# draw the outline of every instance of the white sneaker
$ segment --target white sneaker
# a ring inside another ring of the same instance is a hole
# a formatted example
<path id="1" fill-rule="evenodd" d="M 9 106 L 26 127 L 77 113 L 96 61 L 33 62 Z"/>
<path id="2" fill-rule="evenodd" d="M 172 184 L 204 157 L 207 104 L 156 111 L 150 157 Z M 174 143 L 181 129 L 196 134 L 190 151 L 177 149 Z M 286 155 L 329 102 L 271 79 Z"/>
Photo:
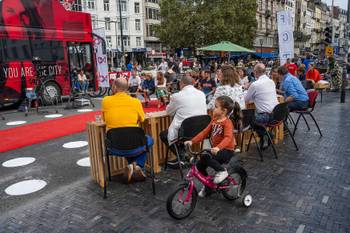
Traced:
<path id="1" fill-rule="evenodd" d="M 216 173 L 214 179 L 214 183 L 217 184 L 221 183 L 223 181 L 227 178 L 228 174 L 229 173 L 225 170 L 226 171 L 221 171 Z"/>
<path id="2" fill-rule="evenodd" d="M 198 194 L 199 197 L 204 198 L 206 195 L 205 187 L 204 185 Z"/>
<path id="3" fill-rule="evenodd" d="M 240 153 L 242 151 L 238 148 L 237 148 L 233 151 L 236 153 Z"/>

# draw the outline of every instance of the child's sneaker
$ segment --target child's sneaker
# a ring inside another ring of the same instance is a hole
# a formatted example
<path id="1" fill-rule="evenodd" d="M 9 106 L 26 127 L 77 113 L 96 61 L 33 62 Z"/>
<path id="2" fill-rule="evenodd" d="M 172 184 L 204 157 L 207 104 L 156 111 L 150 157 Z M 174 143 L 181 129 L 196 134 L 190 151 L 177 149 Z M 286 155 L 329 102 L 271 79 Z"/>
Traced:
<path id="1" fill-rule="evenodd" d="M 206 197 L 206 193 L 207 195 L 206 191 L 206 187 L 204 185 L 198 194 L 198 196 L 202 198 Z"/>
<path id="2" fill-rule="evenodd" d="M 220 183 L 226 179 L 228 175 L 228 173 L 225 169 L 225 171 L 220 171 L 215 174 L 214 181 L 215 184 L 219 184 Z"/>

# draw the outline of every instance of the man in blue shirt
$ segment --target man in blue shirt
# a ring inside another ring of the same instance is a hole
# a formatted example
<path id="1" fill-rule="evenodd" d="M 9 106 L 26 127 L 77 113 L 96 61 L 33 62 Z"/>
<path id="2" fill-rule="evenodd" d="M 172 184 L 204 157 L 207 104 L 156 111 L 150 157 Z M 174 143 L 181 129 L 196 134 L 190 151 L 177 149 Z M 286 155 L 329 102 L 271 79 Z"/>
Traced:
<path id="1" fill-rule="evenodd" d="M 288 107 L 290 111 L 304 109 L 309 107 L 309 98 L 307 93 L 305 89 L 298 78 L 295 77 L 289 73 L 287 68 L 283 66 L 282 66 L 278 68 L 278 73 L 281 79 L 282 78 L 283 78 L 282 89 L 284 91 L 285 101 L 286 102 L 288 103 Z"/>

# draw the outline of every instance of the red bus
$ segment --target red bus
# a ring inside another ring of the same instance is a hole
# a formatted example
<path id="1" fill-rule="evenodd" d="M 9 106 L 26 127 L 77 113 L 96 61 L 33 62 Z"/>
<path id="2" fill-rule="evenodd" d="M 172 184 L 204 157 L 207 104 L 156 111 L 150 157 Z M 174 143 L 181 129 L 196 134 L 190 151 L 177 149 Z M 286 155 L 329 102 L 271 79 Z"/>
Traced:
<path id="1" fill-rule="evenodd" d="M 34 57 L 40 58 L 40 75 L 45 81 L 45 87 L 50 95 L 66 96 L 70 94 L 71 90 L 71 74 L 74 69 L 83 69 L 90 80 L 90 87 L 96 88 L 97 82 L 95 75 L 95 66 L 93 48 L 93 38 L 90 14 L 78 12 L 68 11 L 64 8 L 58 0 L 4 0 L 0 2 L 0 107 L 6 106 L 10 104 L 19 103 L 24 96 L 25 88 L 33 87 L 33 81 L 37 74 L 32 61 Z"/>

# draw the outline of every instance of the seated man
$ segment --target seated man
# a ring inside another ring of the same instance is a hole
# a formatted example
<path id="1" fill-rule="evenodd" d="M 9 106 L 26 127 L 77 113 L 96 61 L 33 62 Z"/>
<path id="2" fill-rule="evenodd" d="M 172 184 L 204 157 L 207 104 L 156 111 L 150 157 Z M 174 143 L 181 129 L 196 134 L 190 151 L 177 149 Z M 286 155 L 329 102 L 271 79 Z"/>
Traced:
<path id="1" fill-rule="evenodd" d="M 175 155 L 175 150 L 173 146 L 171 146 L 177 139 L 178 135 L 178 131 L 184 119 L 194 116 L 201 115 L 207 115 L 206 99 L 203 92 L 194 88 L 192 78 L 188 76 L 182 76 L 180 83 L 180 87 L 181 91 L 172 95 L 170 98 L 170 102 L 166 109 L 167 114 L 174 115 L 173 121 L 169 127 L 169 129 L 164 131 L 160 133 L 160 138 L 167 146 L 170 145 L 170 149 Z M 173 161 L 169 161 L 168 164 L 174 168 L 178 166 L 177 160 Z M 181 150 L 185 148 L 182 147 Z"/>
<path id="2" fill-rule="evenodd" d="M 137 71 L 135 70 L 133 70 L 131 75 L 128 81 L 128 91 L 131 93 L 136 93 L 138 90 L 141 84 L 141 78 L 137 75 Z"/>
<path id="3" fill-rule="evenodd" d="M 309 104 L 309 98 L 307 93 L 305 89 L 299 79 L 296 78 L 289 73 L 287 68 L 283 66 L 282 66 L 278 68 L 278 73 L 281 78 L 283 78 L 282 90 L 284 91 L 285 101 L 286 102 L 288 103 L 288 107 L 290 111 L 303 109 L 308 108 Z"/>
<path id="4" fill-rule="evenodd" d="M 102 110 L 103 118 L 107 126 L 107 130 L 112 128 L 129 127 L 138 127 L 140 122 L 144 121 L 145 117 L 144 112 L 140 100 L 133 98 L 127 94 L 128 88 L 128 81 L 124 78 L 119 78 L 114 81 L 112 88 L 114 95 L 104 97 L 102 103 Z M 146 176 L 143 171 L 144 166 L 146 159 L 146 153 L 144 153 L 135 157 L 124 157 L 127 159 L 128 163 L 127 169 L 125 174 L 128 182 L 130 182 L 134 171 L 135 171 L 138 180 L 144 180 Z M 147 141 L 149 147 L 153 144 L 153 140 L 147 135 Z"/>
<path id="5" fill-rule="evenodd" d="M 309 66 L 309 68 L 306 74 L 306 80 L 312 80 L 314 84 L 321 80 L 322 80 L 321 76 L 318 70 L 315 68 L 313 63 L 310 63 Z"/>
<path id="6" fill-rule="evenodd" d="M 264 146 L 264 140 L 265 132 L 264 128 L 258 124 L 264 124 L 268 123 L 272 120 L 271 118 L 271 114 L 274 108 L 278 103 L 276 91 L 276 87 L 274 81 L 269 78 L 266 74 L 265 64 L 259 63 L 254 67 L 253 73 L 257 80 L 251 84 L 246 94 L 245 99 L 246 103 L 254 102 L 256 110 L 255 113 L 255 123 L 254 128 L 260 138 L 260 146 L 263 150 Z"/>

